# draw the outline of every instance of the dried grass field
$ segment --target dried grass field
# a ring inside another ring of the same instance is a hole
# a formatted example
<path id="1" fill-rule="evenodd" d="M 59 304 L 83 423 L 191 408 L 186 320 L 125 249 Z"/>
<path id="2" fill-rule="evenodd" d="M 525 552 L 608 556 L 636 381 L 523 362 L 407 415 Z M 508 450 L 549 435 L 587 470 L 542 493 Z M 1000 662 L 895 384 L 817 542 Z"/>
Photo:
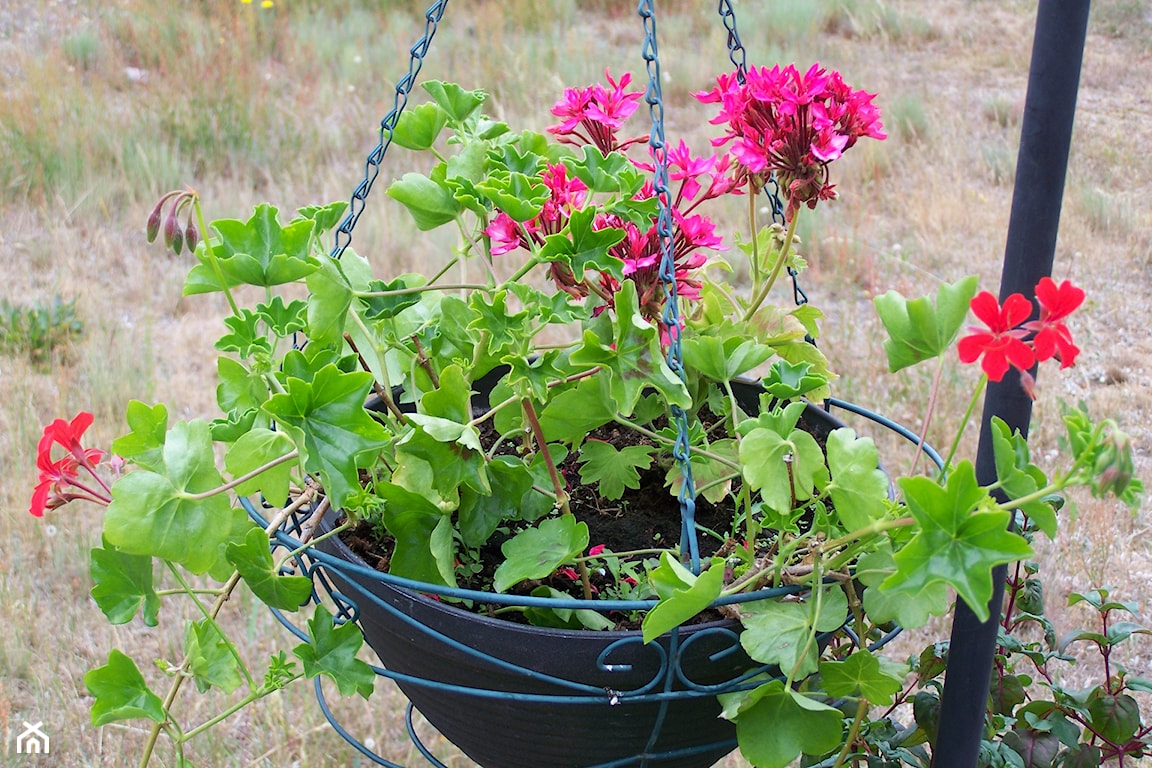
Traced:
<path id="1" fill-rule="evenodd" d="M 146 735 L 135 727 L 92 728 L 82 676 L 117 646 L 159 658 L 177 658 L 183 639 L 135 623 L 111 629 L 89 597 L 88 551 L 99 542 L 98 510 L 68 507 L 38 522 L 27 514 L 41 425 L 84 409 L 97 415 L 92 440 L 105 445 L 122 431 L 127 400 L 164 401 L 177 416 L 214 416 L 214 343 L 227 309 L 220 296 L 184 298 L 180 286 L 193 258 L 145 243 L 144 221 L 164 191 L 191 184 L 205 200 L 206 216 L 246 218 L 252 204 L 267 200 L 285 209 L 349 198 L 424 21 L 419 0 L 277 0 L 272 7 L 222 0 L 172 4 L 133 0 L 3 0 L 0 11 L 0 468 L 0 766 L 121 766 L 133 764 Z M 828 316 L 821 344 L 839 373 L 838 393 L 915 427 L 928 391 L 930 371 L 886 377 L 871 297 L 894 288 L 912 297 L 973 272 L 995 293 L 1004 247 L 1036 6 L 1023 0 L 744 0 L 735 4 L 750 64 L 822 62 L 877 96 L 891 138 L 848 155 L 834 172 L 843 197 L 801 227 L 809 264 L 803 287 Z M 1042 371 L 1033 423 L 1036 456 L 1055 450 L 1059 429 L 1058 399 L 1087 402 L 1094 414 L 1112 413 L 1135 440 L 1138 468 L 1148 481 L 1152 461 L 1152 1 L 1098 0 L 1092 11 L 1054 273 L 1084 286 L 1090 299 L 1073 330 L 1085 352 L 1075 369 Z M 541 130 L 563 86 L 593 83 L 608 69 L 642 75 L 641 28 L 632 3 L 614 0 L 460 0 L 450 6 L 421 75 L 490 90 L 493 115 Z M 1077 497 L 1078 517 L 1065 517 L 1059 541 L 1041 544 L 1049 610 L 1061 630 L 1085 616 L 1064 606 L 1069 591 L 1106 583 L 1152 612 L 1152 501 L 1135 515 L 1118 505 Z M 191 749 L 196 766 L 351 766 L 367 764 L 326 725 L 307 686 L 297 686 L 237 715 Z M 715 131 L 692 96 L 730 66 L 714 1 L 658 1 L 669 136 L 702 149 Z M 442 240 L 416 232 L 378 187 L 355 233 L 355 247 L 384 275 L 425 267 Z M 346 701 L 335 706 L 347 726 L 401 765 L 421 763 L 404 734 L 402 698 L 381 684 L 371 702 Z M 252 658 L 274 649 L 284 631 L 245 594 L 224 613 Z M 946 369 L 942 425 L 959 420 L 976 374 L 955 364 Z M 16 755 L 13 740 L 25 722 L 39 722 L 53 739 L 50 757 Z M 1152 642 L 1132 644 L 1124 663 L 1135 670 L 1152 671 Z M 471 764 L 427 733 L 417 725 L 449 767 Z M 384 163 L 382 182 L 407 170 L 402 156 Z M 20 319 L 34 316 L 55 332 L 40 333 Z"/>

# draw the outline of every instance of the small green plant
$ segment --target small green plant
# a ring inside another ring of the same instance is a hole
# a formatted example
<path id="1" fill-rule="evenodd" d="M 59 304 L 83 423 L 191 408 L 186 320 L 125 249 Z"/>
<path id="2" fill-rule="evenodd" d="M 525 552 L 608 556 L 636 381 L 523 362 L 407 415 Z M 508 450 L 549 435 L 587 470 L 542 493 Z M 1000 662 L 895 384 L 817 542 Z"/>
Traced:
<path id="1" fill-rule="evenodd" d="M 41 365 L 48 363 L 55 354 L 83 335 L 84 327 L 75 310 L 75 299 L 65 302 L 58 294 L 47 304 L 36 303 L 29 306 L 10 302 L 6 299 L 0 300 L 0 354 L 12 356 L 27 355 L 34 364 Z"/>

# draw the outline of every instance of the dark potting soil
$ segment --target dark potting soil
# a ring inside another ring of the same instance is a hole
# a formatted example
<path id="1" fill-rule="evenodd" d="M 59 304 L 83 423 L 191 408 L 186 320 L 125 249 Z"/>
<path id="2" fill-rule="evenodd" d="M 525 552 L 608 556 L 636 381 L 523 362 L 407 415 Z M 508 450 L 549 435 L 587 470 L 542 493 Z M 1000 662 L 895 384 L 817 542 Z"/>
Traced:
<path id="1" fill-rule="evenodd" d="M 568 487 L 570 509 L 574 516 L 588 526 L 590 546 L 603 545 L 612 552 L 675 547 L 681 539 L 680 504 L 665 484 L 667 468 L 654 461 L 648 469 L 639 471 L 639 488 L 625 488 L 622 498 L 615 500 L 602 499 L 595 486 L 581 484 L 579 470 L 579 452 L 574 452 L 557 466 Z M 724 540 L 702 532 L 698 536 L 701 557 L 706 558 L 734 545 L 728 538 L 735 510 L 729 496 L 717 505 L 701 497 L 696 500 L 696 519 L 699 526 L 722 536 Z M 377 528 L 366 520 L 342 535 L 343 541 L 373 568 L 387 573 L 394 542 L 390 536 L 379 537 Z M 500 546 L 517 531 L 497 531 L 481 550 L 478 571 L 471 574 L 458 574 L 458 586 L 481 591 L 490 590 L 495 569 L 503 561 Z M 632 445 L 653 445 L 649 438 L 625 427 L 610 424 L 593 431 L 587 438 L 608 442 L 619 450 Z M 559 572 L 543 581 L 524 582 L 509 590 L 510 594 L 527 595 L 541 583 L 577 598 L 583 597 L 581 582 Z M 590 580 L 594 590 L 600 592 L 612 586 L 611 575 L 590 567 Z M 608 617 L 617 622 L 617 629 L 637 629 L 640 622 L 633 616 L 619 614 Z M 824 436 L 819 429 L 813 429 L 802 420 L 799 426 L 812 432 L 823 449 Z M 493 445 L 496 435 L 481 428 L 481 440 L 487 446 Z M 473 605 L 472 609 L 480 613 L 493 613 L 499 605 Z M 709 621 L 721 618 L 717 611 L 707 611 L 695 621 Z M 512 621 L 524 621 L 521 612 L 506 612 L 499 615 Z"/>

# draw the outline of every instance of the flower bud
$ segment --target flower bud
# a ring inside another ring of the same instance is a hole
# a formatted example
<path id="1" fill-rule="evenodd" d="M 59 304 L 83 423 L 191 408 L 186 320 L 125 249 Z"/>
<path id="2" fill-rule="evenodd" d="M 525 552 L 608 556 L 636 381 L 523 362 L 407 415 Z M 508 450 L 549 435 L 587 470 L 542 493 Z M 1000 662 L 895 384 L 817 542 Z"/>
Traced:
<path id="1" fill-rule="evenodd" d="M 199 232 L 190 215 L 185 230 L 185 238 L 189 251 L 194 253 L 200 240 Z"/>
<path id="2" fill-rule="evenodd" d="M 181 251 L 183 240 L 183 234 L 177 216 L 176 205 L 170 212 L 164 223 L 164 241 L 166 246 L 171 249 L 178 255 Z"/>
<path id="3" fill-rule="evenodd" d="M 148 218 L 146 226 L 146 236 L 149 243 L 153 242 L 159 233 L 163 206 L 167 199 L 167 195 L 158 202 Z"/>

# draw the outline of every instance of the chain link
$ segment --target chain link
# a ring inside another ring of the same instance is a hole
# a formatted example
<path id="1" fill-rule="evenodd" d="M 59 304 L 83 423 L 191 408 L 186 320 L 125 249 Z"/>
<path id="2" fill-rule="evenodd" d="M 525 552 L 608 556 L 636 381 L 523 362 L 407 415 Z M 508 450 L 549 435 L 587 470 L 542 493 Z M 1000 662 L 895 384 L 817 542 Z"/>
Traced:
<path id="1" fill-rule="evenodd" d="M 410 95 L 429 49 L 433 37 L 448 5 L 448 0 L 438 0 L 424 13 L 425 25 L 423 36 L 410 48 L 410 59 L 408 72 L 396 85 L 393 107 L 382 120 L 380 126 L 380 141 L 367 157 L 364 177 L 352 194 L 348 213 L 335 232 L 335 243 L 330 255 L 339 259 L 351 242 L 353 229 L 365 207 L 365 202 L 380 171 L 380 166 L 392 141 L 392 134 L 403 111 L 407 105 Z"/>
<path id="2" fill-rule="evenodd" d="M 661 70 L 659 61 L 654 0 L 639 0 L 638 12 L 642 19 L 645 33 L 642 56 L 646 64 L 648 81 L 645 97 L 651 119 L 649 142 L 655 168 L 653 185 L 659 205 L 656 230 L 660 243 L 661 260 L 659 273 L 666 292 L 666 298 L 662 321 L 669 340 L 666 356 L 667 364 L 683 381 L 684 377 L 680 334 L 681 321 L 675 276 L 671 203 L 665 133 L 664 108 L 661 87 Z M 682 553 L 686 547 L 690 568 L 697 574 L 700 570 L 699 548 L 695 528 L 695 487 L 690 459 L 689 425 L 686 412 L 679 405 L 672 405 L 670 411 L 677 433 L 673 454 L 682 476 L 679 498 L 682 522 L 681 541 Z"/>
<path id="3" fill-rule="evenodd" d="M 737 79 L 742 85 L 745 81 L 747 69 L 745 48 L 741 42 L 737 29 L 735 12 L 729 0 L 719 0 L 718 12 L 727 31 L 727 45 L 729 57 L 736 69 Z"/>

